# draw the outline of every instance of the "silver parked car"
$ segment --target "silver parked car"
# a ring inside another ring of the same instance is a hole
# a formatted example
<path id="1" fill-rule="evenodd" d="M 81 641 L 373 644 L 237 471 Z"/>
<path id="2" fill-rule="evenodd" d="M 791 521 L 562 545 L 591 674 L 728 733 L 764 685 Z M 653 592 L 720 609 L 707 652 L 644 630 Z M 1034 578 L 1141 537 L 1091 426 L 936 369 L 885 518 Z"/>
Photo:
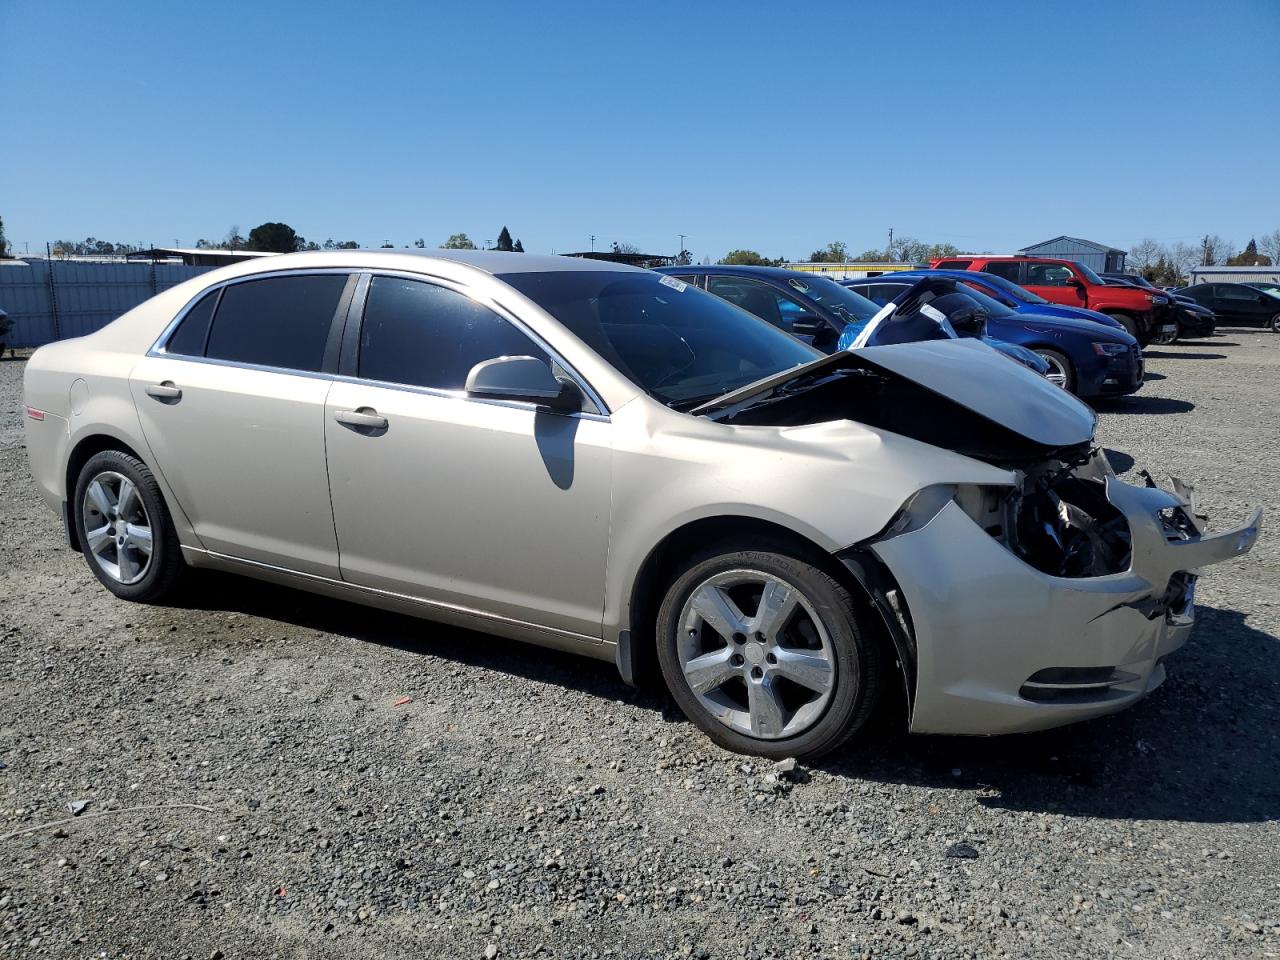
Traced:
<path id="1" fill-rule="evenodd" d="M 1112 712 L 1134 702 L 1162 682 L 1165 657 L 1189 636 L 1197 568 L 1247 552 L 1258 534 L 1260 511 L 1236 529 L 1208 535 L 1185 487 L 1171 491 L 1122 483 L 1094 445 L 1095 415 L 1074 398 L 975 340 L 946 340 L 820 353 L 737 307 L 665 275 L 586 260 L 494 253 L 342 252 L 265 258 L 217 270 L 158 295 L 92 335 L 40 348 L 25 369 L 27 445 L 36 482 L 95 576 L 118 597 L 148 602 L 165 596 L 187 567 L 212 567 L 615 661 L 626 680 L 659 673 L 686 715 L 723 747 L 770 756 L 817 756 L 843 743 L 868 716 L 886 682 L 903 685 L 914 732 L 989 734 L 1037 729 Z"/>

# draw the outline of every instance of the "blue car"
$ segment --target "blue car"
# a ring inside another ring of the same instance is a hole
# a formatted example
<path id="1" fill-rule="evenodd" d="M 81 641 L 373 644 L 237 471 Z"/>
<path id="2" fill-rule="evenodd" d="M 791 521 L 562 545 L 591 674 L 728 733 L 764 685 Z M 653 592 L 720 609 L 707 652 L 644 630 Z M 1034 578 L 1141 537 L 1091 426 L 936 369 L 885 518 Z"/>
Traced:
<path id="1" fill-rule="evenodd" d="M 848 347 L 856 336 L 881 309 L 874 302 L 828 278 L 773 267 L 719 265 L 703 266 L 660 267 L 657 271 L 725 299 L 827 353 Z M 1051 375 L 1051 367 L 1034 353 L 1019 346 L 986 336 L 989 345 L 1043 375 Z M 963 335 L 982 335 L 962 330 L 955 332 Z M 933 332 L 938 336 L 949 336 L 937 329 Z"/>
<path id="2" fill-rule="evenodd" d="M 1139 343 L 1117 323 L 1102 324 L 1093 320 L 1016 311 L 978 289 L 970 282 L 975 274 L 965 271 L 919 271 L 845 281 L 841 284 L 881 305 L 891 301 L 902 303 L 919 284 L 946 279 L 955 283 L 953 296 L 975 303 L 987 317 L 986 329 L 988 336 L 1027 348 L 1042 357 L 1051 367 L 1048 379 L 1083 398 L 1128 395 L 1141 388 L 1144 376 L 1144 361 Z"/>
<path id="3" fill-rule="evenodd" d="M 918 279 L 929 276 L 945 276 L 959 279 L 1016 312 L 1055 317 L 1089 320 L 1116 329 L 1125 329 L 1123 324 L 1106 314 L 1084 308 L 1055 304 L 1001 276 L 979 271 L 922 269 L 891 274 L 892 278 L 909 277 Z M 862 281 L 846 281 L 850 283 L 862 283 Z"/>

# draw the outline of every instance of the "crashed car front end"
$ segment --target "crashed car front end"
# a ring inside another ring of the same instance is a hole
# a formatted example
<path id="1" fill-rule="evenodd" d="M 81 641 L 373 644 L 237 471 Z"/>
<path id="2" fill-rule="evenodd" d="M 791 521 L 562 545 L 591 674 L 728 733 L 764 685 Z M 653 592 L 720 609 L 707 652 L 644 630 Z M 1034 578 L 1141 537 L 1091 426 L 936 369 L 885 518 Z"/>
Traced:
<path id="1" fill-rule="evenodd" d="M 887 567 L 899 592 L 892 607 L 899 631 L 910 636 L 916 663 L 911 731 L 943 734 L 1003 734 L 1048 728 L 1122 710 L 1153 690 L 1165 679 L 1164 658 L 1187 641 L 1194 621 L 1194 594 L 1198 569 L 1248 552 L 1262 524 L 1260 508 L 1246 523 L 1221 533 L 1206 533 L 1191 490 L 1175 480 L 1173 491 L 1129 484 L 1119 479 L 1097 449 L 1073 463 L 1054 460 L 1011 471 L 1015 481 L 1007 487 L 945 487 L 918 492 L 884 533 L 866 546 Z"/>
<path id="2" fill-rule="evenodd" d="M 762 396 L 755 389 L 730 397 L 709 414 L 727 423 L 797 426 L 841 414 L 867 427 L 946 451 L 932 482 L 902 491 L 901 506 L 877 532 L 835 553 L 866 591 L 894 645 L 911 710 L 913 733 L 1001 734 L 1053 727 L 1120 710 L 1156 688 L 1164 677 L 1163 658 L 1187 641 L 1193 622 L 1196 577 L 1200 568 L 1242 555 L 1252 547 L 1262 522 L 1259 509 L 1241 526 L 1219 533 L 1207 532 L 1190 488 L 1175 480 L 1173 490 L 1123 482 L 1096 444 L 1096 414 L 1078 399 L 971 338 L 857 348 L 829 357 L 791 385 Z M 995 469 L 981 485 L 964 481 L 956 471 L 953 453 Z"/>

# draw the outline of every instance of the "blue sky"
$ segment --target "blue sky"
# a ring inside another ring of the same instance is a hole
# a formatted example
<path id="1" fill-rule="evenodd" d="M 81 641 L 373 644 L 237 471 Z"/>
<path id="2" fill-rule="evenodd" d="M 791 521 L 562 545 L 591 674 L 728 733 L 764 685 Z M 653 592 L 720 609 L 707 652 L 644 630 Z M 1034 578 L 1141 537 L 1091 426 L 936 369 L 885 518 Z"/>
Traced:
<path id="1" fill-rule="evenodd" d="M 306 237 L 436 245 L 458 230 L 483 243 L 506 224 L 531 252 L 563 252 L 623 240 L 657 252 L 675 252 L 680 232 L 698 259 L 741 246 L 795 259 L 834 239 L 856 251 L 883 244 L 887 232 L 1001 252 L 1064 233 L 1125 246 L 1144 236 L 1173 241 L 1215 232 L 1239 244 L 1280 226 L 1280 2 L 923 2 L 894 4 L 680 3 L 35 3 L 0 0 L 0 62 L 4 68 L 0 213 L 17 250 L 61 238 L 190 245 L 269 220 L 284 220 Z"/>

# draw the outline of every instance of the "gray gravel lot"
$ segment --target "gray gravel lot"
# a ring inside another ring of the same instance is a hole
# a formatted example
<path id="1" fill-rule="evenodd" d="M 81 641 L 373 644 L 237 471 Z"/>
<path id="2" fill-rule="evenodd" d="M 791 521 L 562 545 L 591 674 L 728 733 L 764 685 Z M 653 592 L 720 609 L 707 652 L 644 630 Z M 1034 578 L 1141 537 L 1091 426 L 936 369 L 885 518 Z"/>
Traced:
<path id="1" fill-rule="evenodd" d="M 661 698 L 628 690 L 607 665 L 227 577 L 201 576 L 181 607 L 149 608 L 113 600 L 62 540 L 59 521 L 42 506 L 27 475 L 18 405 L 23 363 L 3 360 L 0 375 L 0 835 L 69 817 L 68 802 L 88 801 L 83 814 L 63 826 L 0 839 L 0 957 L 853 957 L 1260 957 L 1280 955 L 1280 537 L 1267 530 L 1252 554 L 1201 581 L 1199 624 L 1191 644 L 1170 662 L 1170 681 L 1143 704 L 1115 717 L 1045 734 L 993 739 L 905 738 L 889 719 L 828 763 L 779 777 L 769 764 L 719 752 Z M 1103 406 L 1100 436 L 1119 468 L 1177 474 L 1198 484 L 1210 515 L 1234 523 L 1256 502 L 1276 510 L 1280 427 L 1274 414 L 1280 335 L 1231 329 L 1215 339 L 1150 350 L 1150 379 L 1139 397 Z M 106 814 L 107 810 L 164 804 L 198 805 Z"/>

